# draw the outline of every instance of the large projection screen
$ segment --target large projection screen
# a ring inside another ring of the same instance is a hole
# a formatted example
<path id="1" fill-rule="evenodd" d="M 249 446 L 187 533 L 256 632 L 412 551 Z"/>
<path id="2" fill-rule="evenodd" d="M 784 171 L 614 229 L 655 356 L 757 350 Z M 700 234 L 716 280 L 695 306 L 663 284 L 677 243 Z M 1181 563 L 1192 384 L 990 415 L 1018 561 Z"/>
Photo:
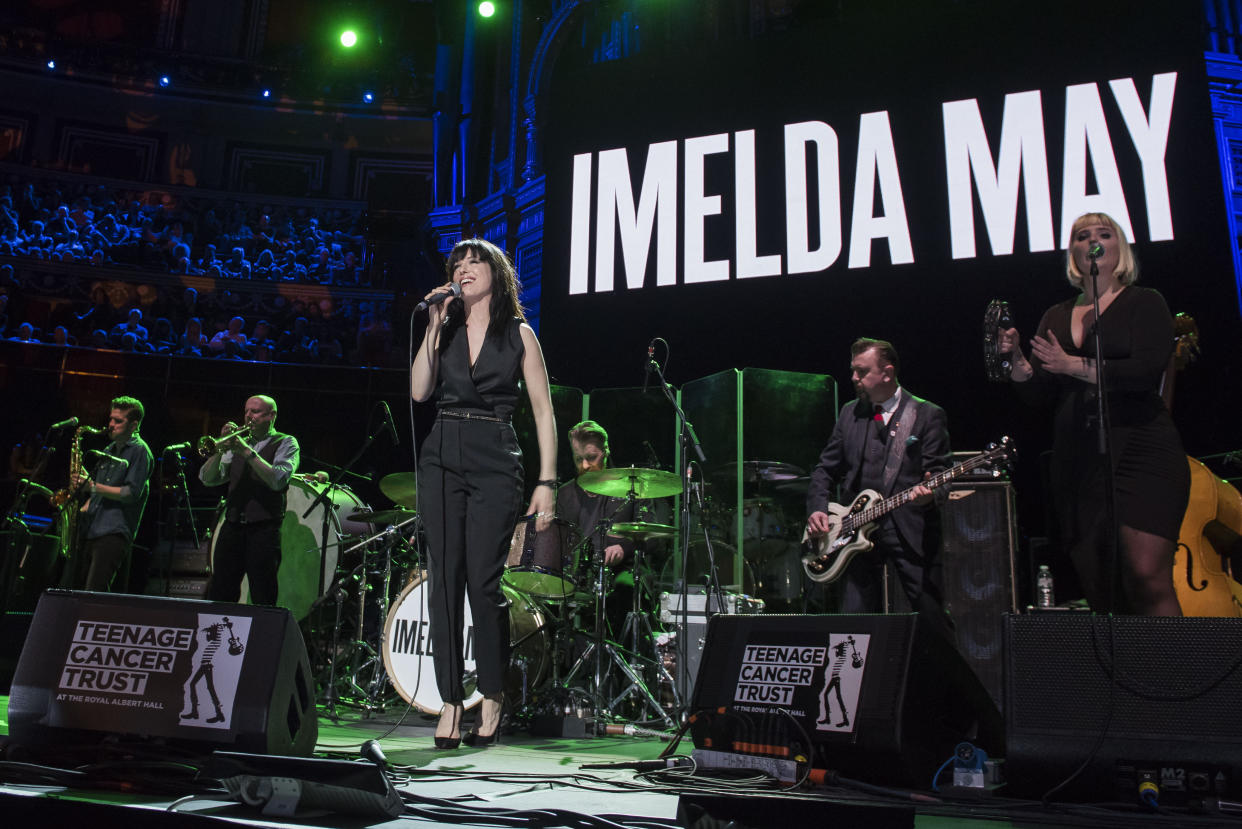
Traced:
<path id="1" fill-rule="evenodd" d="M 890 338 L 903 356 L 903 384 L 948 408 L 956 444 L 967 449 L 1022 425 L 1007 389 L 985 384 L 980 342 L 981 317 L 992 297 L 1009 301 L 1025 338 L 1045 308 L 1071 295 L 1062 262 L 1069 222 L 1087 210 L 1108 211 L 1129 230 L 1144 269 L 1141 284 L 1160 288 L 1172 309 L 1196 314 L 1206 348 L 1230 361 L 1238 314 L 1196 6 L 1173 0 L 1154 0 L 1137 15 L 1133 4 L 1042 2 L 1024 10 L 1006 2 L 878 2 L 759 39 L 662 42 L 626 59 L 592 64 L 567 47 L 551 82 L 544 155 L 547 174 L 541 335 L 557 373 L 576 384 L 637 383 L 649 339 L 663 336 L 673 353 L 674 384 L 727 368 L 757 367 L 845 375 L 850 341 L 859 336 Z M 1215 390 L 1185 382 L 1180 393 L 1210 399 Z"/>
<path id="2" fill-rule="evenodd" d="M 1064 248 L 1071 220 L 1085 211 L 1107 211 L 1127 229 L 1142 265 L 1141 284 L 1160 289 L 1172 310 L 1190 312 L 1199 323 L 1205 356 L 1180 382 L 1173 412 L 1191 453 L 1218 452 L 1237 437 L 1231 417 L 1237 356 L 1238 309 L 1196 5 L 1170 0 L 1130 4 L 964 2 L 877 2 L 764 37 L 723 41 L 649 39 L 634 57 L 595 64 L 568 46 L 551 81 L 543 152 L 547 176 L 541 338 L 558 375 L 581 386 L 639 383 L 647 344 L 658 335 L 670 346 L 669 380 L 677 384 L 729 368 L 755 367 L 848 376 L 849 343 L 861 335 L 893 340 L 901 356 L 903 386 L 946 407 L 955 448 L 973 450 L 1003 434 L 1016 436 L 1030 478 L 1049 440 L 1047 413 L 1022 410 L 1008 389 L 985 381 L 980 328 L 989 299 L 1007 299 L 1026 342 L 1044 309 L 1074 293 L 1064 276 Z"/>

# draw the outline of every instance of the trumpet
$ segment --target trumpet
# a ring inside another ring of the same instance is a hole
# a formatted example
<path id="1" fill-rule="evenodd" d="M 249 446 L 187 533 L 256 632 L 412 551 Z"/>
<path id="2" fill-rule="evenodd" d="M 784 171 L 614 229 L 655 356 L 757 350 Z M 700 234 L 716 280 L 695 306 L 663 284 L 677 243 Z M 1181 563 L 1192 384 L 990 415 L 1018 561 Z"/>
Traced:
<path id="1" fill-rule="evenodd" d="M 205 458 L 209 457 L 219 451 L 219 445 L 225 443 L 234 439 L 248 436 L 251 430 L 251 425 L 246 425 L 226 435 L 217 438 L 207 435 L 200 437 L 197 447 L 198 454 Z"/>

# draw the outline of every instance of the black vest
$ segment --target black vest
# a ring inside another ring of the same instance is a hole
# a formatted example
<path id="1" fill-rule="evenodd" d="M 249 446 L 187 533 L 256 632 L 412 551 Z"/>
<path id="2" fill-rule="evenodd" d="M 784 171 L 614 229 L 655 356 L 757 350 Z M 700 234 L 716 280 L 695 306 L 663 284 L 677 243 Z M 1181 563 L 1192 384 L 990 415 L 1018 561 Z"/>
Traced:
<path id="1" fill-rule="evenodd" d="M 226 520 L 233 522 L 253 523 L 283 518 L 286 505 L 287 487 L 280 490 L 272 490 L 256 477 L 247 462 L 236 459 L 230 465 L 230 477 L 226 505 Z M 268 464 L 273 463 L 278 445 L 288 437 L 281 433 L 273 432 L 269 441 L 258 453 Z"/>
<path id="2" fill-rule="evenodd" d="M 889 426 L 880 421 L 869 419 L 866 428 L 866 438 L 864 442 L 862 459 L 859 471 L 859 492 L 863 489 L 872 489 L 883 492 L 883 483 L 884 467 L 888 452 Z"/>

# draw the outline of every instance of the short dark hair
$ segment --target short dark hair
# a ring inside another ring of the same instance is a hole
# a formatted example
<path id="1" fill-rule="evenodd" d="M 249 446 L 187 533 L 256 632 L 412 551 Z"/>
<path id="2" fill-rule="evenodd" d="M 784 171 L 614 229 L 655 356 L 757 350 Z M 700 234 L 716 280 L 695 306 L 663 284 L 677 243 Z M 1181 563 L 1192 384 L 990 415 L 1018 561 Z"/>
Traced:
<path id="1" fill-rule="evenodd" d="M 591 420 L 586 420 L 577 424 L 569 430 L 568 435 L 571 441 L 586 442 L 592 442 L 598 444 L 607 457 L 609 453 L 609 444 L 607 431 L 599 424 Z"/>
<path id="2" fill-rule="evenodd" d="M 143 405 L 137 398 L 126 396 L 121 396 L 111 400 L 110 405 L 111 409 L 118 409 L 123 411 L 128 421 L 140 424 L 144 417 L 145 411 Z"/>
<path id="3" fill-rule="evenodd" d="M 863 337 L 855 340 L 851 347 L 851 357 L 856 357 L 860 354 L 873 348 L 877 350 L 879 356 L 884 363 L 892 366 L 895 377 L 899 372 L 899 359 L 895 347 L 888 341 Z"/>

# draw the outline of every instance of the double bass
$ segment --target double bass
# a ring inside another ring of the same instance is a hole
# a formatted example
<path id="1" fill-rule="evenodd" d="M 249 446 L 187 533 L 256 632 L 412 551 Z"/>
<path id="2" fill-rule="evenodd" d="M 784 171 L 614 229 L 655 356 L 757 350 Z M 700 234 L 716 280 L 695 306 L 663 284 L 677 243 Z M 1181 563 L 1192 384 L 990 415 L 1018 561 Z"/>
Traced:
<path id="1" fill-rule="evenodd" d="M 1217 477 L 1199 460 L 1188 456 L 1191 478 L 1189 503 L 1180 528 L 1174 563 L 1174 588 L 1184 616 L 1242 617 L 1242 585 L 1229 573 L 1228 560 L 1231 553 L 1242 549 L 1242 493 L 1227 482 Z M 1166 406 L 1171 408 L 1174 377 L 1198 352 L 1198 330 L 1193 320 L 1185 314 L 1175 316 L 1175 347 L 1162 393 Z"/>

